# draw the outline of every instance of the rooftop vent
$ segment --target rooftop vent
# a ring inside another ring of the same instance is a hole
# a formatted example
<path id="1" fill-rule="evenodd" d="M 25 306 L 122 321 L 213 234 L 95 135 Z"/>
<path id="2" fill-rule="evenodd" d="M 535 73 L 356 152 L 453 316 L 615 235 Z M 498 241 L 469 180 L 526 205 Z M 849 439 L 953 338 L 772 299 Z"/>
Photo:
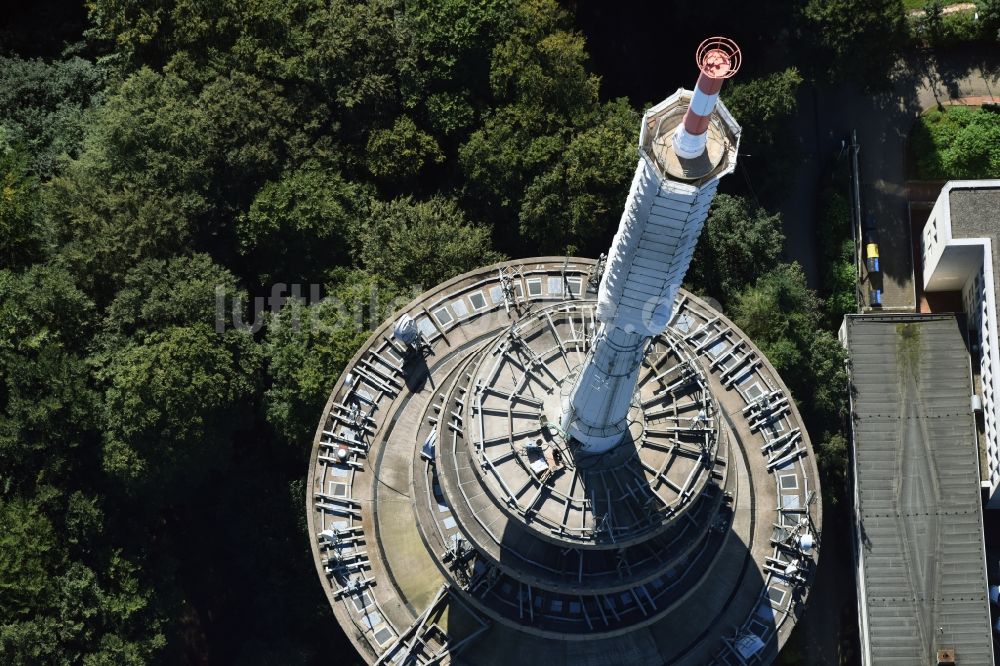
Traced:
<path id="1" fill-rule="evenodd" d="M 937 662 L 938 666 L 955 666 L 957 662 L 954 648 L 949 648 L 945 649 L 941 649 L 937 651 Z"/>

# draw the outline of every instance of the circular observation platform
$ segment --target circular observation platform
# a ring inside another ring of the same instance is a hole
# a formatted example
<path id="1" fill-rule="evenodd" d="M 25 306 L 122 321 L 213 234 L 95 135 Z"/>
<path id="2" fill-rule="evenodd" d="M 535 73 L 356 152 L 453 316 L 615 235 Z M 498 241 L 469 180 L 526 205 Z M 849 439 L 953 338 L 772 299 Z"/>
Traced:
<path id="1" fill-rule="evenodd" d="M 577 449 L 559 428 L 561 407 L 587 354 L 595 325 L 594 302 L 580 300 L 539 307 L 517 321 L 476 355 L 466 391 L 456 398 L 456 407 L 476 417 L 465 428 L 463 449 L 441 457 L 437 468 L 447 479 L 457 475 L 453 468 L 471 468 L 493 503 L 503 511 L 505 520 L 517 521 L 532 530 L 536 536 L 565 548 L 620 549 L 654 535 L 681 518 L 702 494 L 709 479 L 722 486 L 727 467 L 716 464 L 720 435 L 718 409 L 690 345 L 675 331 L 669 329 L 649 345 L 630 414 L 629 432 L 624 442 L 605 453 L 591 456 Z M 458 486 L 452 486 L 456 500 L 468 501 Z"/>
<path id="2" fill-rule="evenodd" d="M 681 291 L 670 327 L 649 344 L 632 407 L 629 438 L 615 449 L 598 456 L 582 455 L 558 428 L 559 407 L 589 349 L 598 325 L 594 318 L 598 267 L 591 261 L 558 257 L 510 262 L 473 271 L 421 295 L 402 310 L 414 318 L 426 344 L 415 352 L 392 337 L 392 320 L 375 332 L 335 385 L 318 428 L 311 460 L 307 509 L 315 559 L 335 616 L 368 663 L 558 664 L 767 663 L 775 657 L 799 617 L 814 572 L 821 533 L 818 482 L 809 440 L 780 379 L 755 347 L 726 318 L 695 297 Z"/>

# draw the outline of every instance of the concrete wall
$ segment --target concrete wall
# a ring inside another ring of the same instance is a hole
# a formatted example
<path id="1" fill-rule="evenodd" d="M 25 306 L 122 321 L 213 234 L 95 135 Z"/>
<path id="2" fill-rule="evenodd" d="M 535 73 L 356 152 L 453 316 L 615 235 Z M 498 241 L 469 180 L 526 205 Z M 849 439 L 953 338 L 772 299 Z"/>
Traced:
<path id="1" fill-rule="evenodd" d="M 947 196 L 943 192 L 939 196 L 925 225 L 921 237 L 921 263 L 923 267 L 923 286 L 926 291 L 928 282 L 938 264 L 945 247 L 951 239 L 950 212 Z"/>
<path id="2" fill-rule="evenodd" d="M 988 259 L 996 249 L 992 248 L 991 239 L 985 239 L 984 248 L 984 259 L 977 277 L 980 285 L 976 289 L 976 302 L 975 329 L 980 347 L 980 371 L 982 387 L 983 415 L 988 454 L 990 503 L 991 508 L 1000 507 L 1000 494 L 996 491 L 1000 485 L 1000 434 L 997 429 L 1000 425 L 1000 368 L 996 367 L 1000 359 L 1000 349 L 997 332 L 997 311 L 995 282 L 996 278 L 993 274 L 993 262 Z"/>
<path id="3" fill-rule="evenodd" d="M 984 470 L 991 508 L 1000 508 L 1000 395 L 1000 350 L 997 333 L 996 277 L 994 273 L 994 239 L 1000 237 L 1000 210 L 994 238 L 955 238 L 951 216 L 950 195 L 953 190 L 1000 189 L 1000 180 L 951 181 L 945 185 L 921 234 L 921 249 L 924 271 L 924 291 L 961 291 L 972 343 L 979 346 L 981 389 L 988 469 Z"/>

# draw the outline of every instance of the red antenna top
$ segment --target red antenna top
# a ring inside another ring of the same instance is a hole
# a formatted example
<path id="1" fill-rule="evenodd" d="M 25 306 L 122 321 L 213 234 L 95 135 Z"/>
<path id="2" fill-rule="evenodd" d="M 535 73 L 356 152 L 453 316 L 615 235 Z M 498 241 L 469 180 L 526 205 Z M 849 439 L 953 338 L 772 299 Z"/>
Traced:
<path id="1" fill-rule="evenodd" d="M 696 52 L 696 59 L 700 72 L 697 82 L 681 125 L 673 135 L 673 145 L 676 155 L 681 159 L 690 160 L 700 157 L 705 151 L 707 135 L 712 114 L 716 106 L 719 93 L 725 80 L 735 75 L 739 69 L 741 62 L 741 53 L 739 47 L 730 39 L 723 37 L 711 37 L 700 44 Z"/>
<path id="2" fill-rule="evenodd" d="M 696 62 L 702 74 L 713 79 L 728 79 L 736 74 L 741 64 L 741 51 L 737 44 L 729 38 L 719 36 L 706 39 L 699 46 L 696 52 Z"/>

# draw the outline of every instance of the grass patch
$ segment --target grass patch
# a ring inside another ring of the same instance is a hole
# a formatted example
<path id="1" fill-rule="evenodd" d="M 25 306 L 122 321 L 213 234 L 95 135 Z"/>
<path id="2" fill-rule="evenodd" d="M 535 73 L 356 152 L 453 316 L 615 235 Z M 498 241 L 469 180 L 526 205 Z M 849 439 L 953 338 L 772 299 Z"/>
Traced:
<path id="1" fill-rule="evenodd" d="M 911 131 L 910 146 L 916 178 L 923 180 L 1000 178 L 1000 113 L 984 110 L 979 107 L 954 106 L 928 112 L 919 118 Z"/>
<path id="2" fill-rule="evenodd" d="M 820 198 L 820 224 L 817 228 L 820 251 L 820 268 L 822 277 L 825 317 L 829 328 L 834 331 L 839 327 L 844 315 L 856 311 L 855 291 L 858 277 L 855 262 L 855 245 L 851 232 L 852 216 L 850 199 L 843 193 L 847 185 L 833 178 L 831 184 L 822 190 Z"/>

